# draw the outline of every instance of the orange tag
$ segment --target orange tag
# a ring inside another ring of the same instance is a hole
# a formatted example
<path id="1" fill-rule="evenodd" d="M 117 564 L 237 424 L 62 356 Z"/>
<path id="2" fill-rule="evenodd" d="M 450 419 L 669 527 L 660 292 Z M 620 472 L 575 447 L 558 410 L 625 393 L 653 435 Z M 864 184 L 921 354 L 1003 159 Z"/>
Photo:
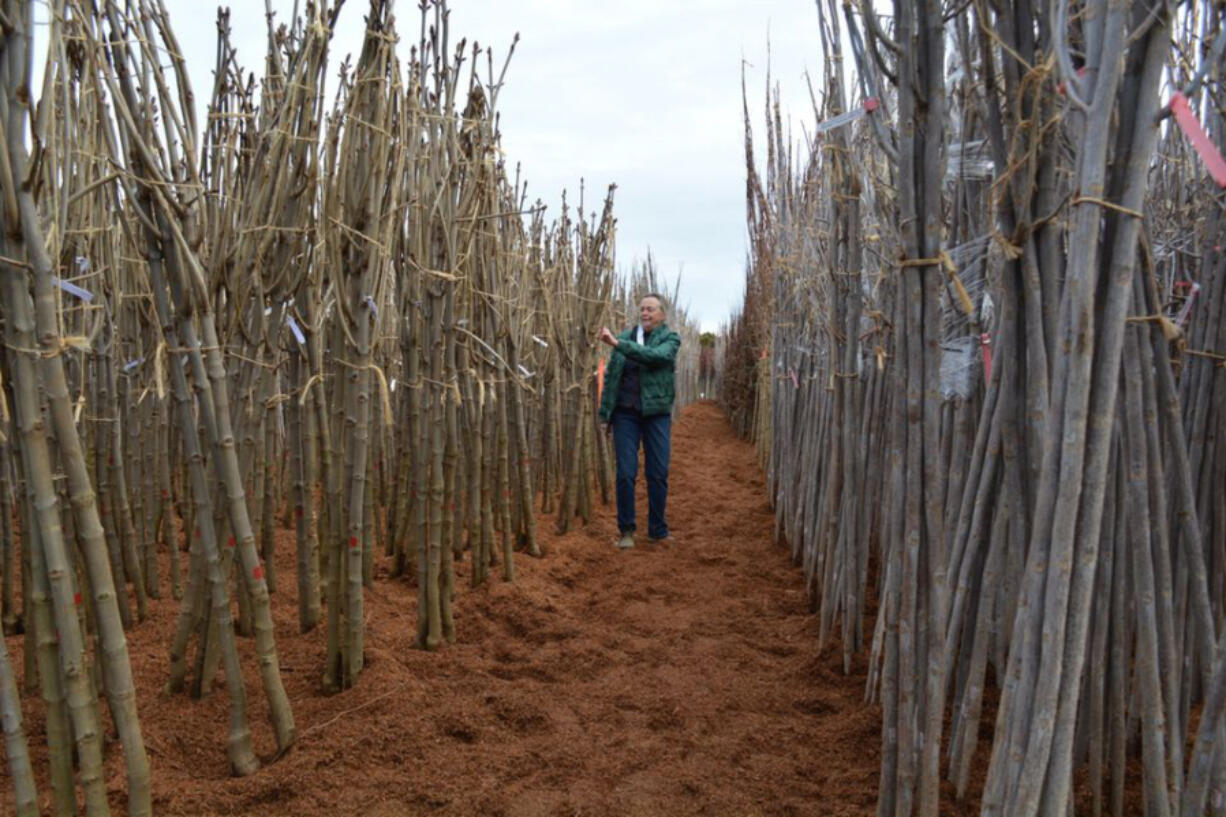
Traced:
<path id="1" fill-rule="evenodd" d="M 598 403 L 602 401 L 605 373 L 605 361 L 602 357 L 598 362 L 597 374 L 598 396 Z"/>

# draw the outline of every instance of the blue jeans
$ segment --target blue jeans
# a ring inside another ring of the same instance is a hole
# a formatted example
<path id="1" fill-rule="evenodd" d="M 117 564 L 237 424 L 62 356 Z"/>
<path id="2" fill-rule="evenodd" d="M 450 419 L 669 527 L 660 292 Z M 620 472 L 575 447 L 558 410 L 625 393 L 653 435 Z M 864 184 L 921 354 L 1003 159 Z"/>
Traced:
<path id="1" fill-rule="evenodd" d="M 636 412 L 618 408 L 612 415 L 613 438 L 616 460 L 616 490 L 618 525 L 620 533 L 634 532 L 636 528 L 635 499 L 635 485 L 638 468 L 638 450 L 641 442 L 645 452 L 645 472 L 649 504 L 648 525 L 649 536 L 656 538 L 668 537 L 668 527 L 665 520 L 670 452 L 671 413 L 645 417 Z"/>

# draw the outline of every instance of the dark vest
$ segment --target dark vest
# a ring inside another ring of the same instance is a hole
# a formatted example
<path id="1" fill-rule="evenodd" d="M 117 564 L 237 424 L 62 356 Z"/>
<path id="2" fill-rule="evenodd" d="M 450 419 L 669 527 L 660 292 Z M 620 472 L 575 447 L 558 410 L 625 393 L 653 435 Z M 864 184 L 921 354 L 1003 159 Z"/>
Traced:
<path id="1" fill-rule="evenodd" d="M 638 413 L 642 410 L 640 380 L 640 367 L 638 363 L 626 357 L 620 382 L 616 406 L 621 409 L 630 410 Z M 645 345 L 652 334 L 645 331 L 643 342 Z"/>

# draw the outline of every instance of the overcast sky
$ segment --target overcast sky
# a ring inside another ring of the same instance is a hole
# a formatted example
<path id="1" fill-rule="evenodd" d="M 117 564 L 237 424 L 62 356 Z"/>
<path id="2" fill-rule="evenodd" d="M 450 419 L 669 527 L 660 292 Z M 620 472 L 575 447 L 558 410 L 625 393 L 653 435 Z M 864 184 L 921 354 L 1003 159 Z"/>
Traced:
<path id="1" fill-rule="evenodd" d="M 531 198 L 540 197 L 556 215 L 563 187 L 575 202 L 580 179 L 587 181 L 588 211 L 597 207 L 608 183 L 616 183 L 617 250 L 620 269 L 650 250 L 669 280 L 682 270 L 682 300 L 707 329 L 715 330 L 741 298 L 746 250 L 740 70 L 745 59 L 755 134 L 761 129 L 769 35 L 772 72 L 799 132 L 799 120 L 812 124 L 804 71 L 819 68 L 819 40 L 814 0 L 450 0 L 452 42 L 464 37 L 495 48 L 497 66 L 517 31 L 521 38 L 500 96 L 503 140 L 511 168 L 521 162 Z M 207 97 L 215 54 L 215 4 L 193 0 L 165 0 L 193 73 L 197 98 Z M 240 61 L 248 70 L 261 71 L 266 29 L 262 2 L 231 2 L 231 26 Z M 333 40 L 331 62 L 360 50 L 367 2 L 347 0 Z M 404 60 L 418 30 L 417 3 L 400 0 L 396 7 Z M 287 21 L 293 0 L 273 0 L 272 7 Z"/>

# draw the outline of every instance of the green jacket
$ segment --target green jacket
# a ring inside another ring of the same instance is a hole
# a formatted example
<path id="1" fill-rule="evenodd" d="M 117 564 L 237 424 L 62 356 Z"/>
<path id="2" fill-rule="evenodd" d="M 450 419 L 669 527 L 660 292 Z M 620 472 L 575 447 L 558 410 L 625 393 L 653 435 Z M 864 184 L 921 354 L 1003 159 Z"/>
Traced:
<path id="1" fill-rule="evenodd" d="M 674 374 L 676 357 L 681 341 L 679 334 L 661 323 L 650 335 L 644 345 L 634 342 L 635 326 L 618 335 L 619 345 L 613 348 L 606 370 L 604 388 L 600 408 L 600 417 L 603 422 L 610 422 L 616 405 L 623 372 L 627 357 L 640 365 L 639 381 L 643 417 L 671 413 L 675 394 Z"/>

